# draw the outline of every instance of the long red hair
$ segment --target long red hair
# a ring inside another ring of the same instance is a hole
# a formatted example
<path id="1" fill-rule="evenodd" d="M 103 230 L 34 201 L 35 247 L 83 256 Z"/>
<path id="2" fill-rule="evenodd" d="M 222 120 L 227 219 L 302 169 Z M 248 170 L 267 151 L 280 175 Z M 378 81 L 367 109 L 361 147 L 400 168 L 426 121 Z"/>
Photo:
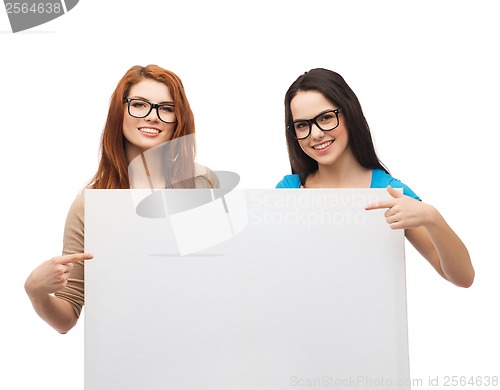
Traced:
<path id="1" fill-rule="evenodd" d="M 128 172 L 128 162 L 125 153 L 125 140 L 122 129 L 125 106 L 125 101 L 132 86 L 147 78 L 163 83 L 168 87 L 173 98 L 177 123 L 172 138 L 173 139 L 195 133 L 194 117 L 187 99 L 182 82 L 178 76 L 172 72 L 155 65 L 149 65 L 145 67 L 139 66 L 132 66 L 121 79 L 112 95 L 106 123 L 102 134 L 100 152 L 100 160 L 97 172 L 88 187 L 96 189 L 130 189 L 130 184 Z M 194 172 L 194 164 L 195 146 L 194 141 L 184 144 L 184 149 L 179 156 L 181 160 L 178 165 L 184 169 Z M 194 140 L 194 135 L 186 139 Z"/>

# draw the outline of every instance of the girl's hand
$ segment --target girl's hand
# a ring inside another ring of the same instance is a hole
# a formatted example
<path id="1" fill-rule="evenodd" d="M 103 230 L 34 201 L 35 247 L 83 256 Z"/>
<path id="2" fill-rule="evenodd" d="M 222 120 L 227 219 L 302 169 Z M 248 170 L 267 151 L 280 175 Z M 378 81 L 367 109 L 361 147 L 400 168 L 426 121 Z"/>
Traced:
<path id="1" fill-rule="evenodd" d="M 392 196 L 392 199 L 376 202 L 365 206 L 365 210 L 370 210 L 386 208 L 388 209 L 384 215 L 391 229 L 405 229 L 416 228 L 421 226 L 425 226 L 431 222 L 436 211 L 433 207 L 429 205 L 408 196 L 403 195 L 402 193 L 397 191 L 389 185 L 387 188 L 388 193 Z"/>
<path id="2" fill-rule="evenodd" d="M 40 264 L 29 276 L 25 283 L 25 290 L 30 298 L 36 298 L 45 296 L 56 292 L 66 287 L 67 282 L 70 271 L 74 268 L 74 263 L 78 261 L 91 259 L 93 255 L 86 253 L 74 254 L 54 257 Z"/>

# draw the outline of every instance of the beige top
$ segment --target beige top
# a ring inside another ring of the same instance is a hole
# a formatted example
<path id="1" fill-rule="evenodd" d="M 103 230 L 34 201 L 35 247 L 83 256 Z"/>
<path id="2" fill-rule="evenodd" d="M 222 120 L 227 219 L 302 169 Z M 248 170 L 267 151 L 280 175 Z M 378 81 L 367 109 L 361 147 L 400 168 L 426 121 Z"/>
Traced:
<path id="1" fill-rule="evenodd" d="M 84 191 L 80 191 L 70 208 L 67 217 L 64 231 L 63 250 L 63 255 L 79 253 L 84 253 Z M 72 306 L 78 318 L 84 305 L 84 261 L 78 261 L 69 275 L 67 286 L 63 289 L 55 293 L 56 296 L 69 302 Z M 209 169 L 196 163 L 196 169 L 195 188 L 219 188 L 219 181 L 216 175 Z"/>

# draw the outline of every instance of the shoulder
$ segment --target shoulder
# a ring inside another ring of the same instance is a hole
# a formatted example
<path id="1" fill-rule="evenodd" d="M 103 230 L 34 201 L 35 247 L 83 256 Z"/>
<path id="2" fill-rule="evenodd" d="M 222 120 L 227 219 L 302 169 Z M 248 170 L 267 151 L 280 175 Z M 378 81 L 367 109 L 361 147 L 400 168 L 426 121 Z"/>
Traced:
<path id="1" fill-rule="evenodd" d="M 195 163 L 195 180 L 196 188 L 220 188 L 219 180 L 216 174 L 212 170 L 207 167 L 197 163 Z"/>
<path id="2" fill-rule="evenodd" d="M 372 175 L 371 188 L 386 188 L 389 184 L 394 188 L 403 188 L 403 194 L 409 196 L 418 200 L 421 200 L 407 185 L 392 176 L 384 171 L 380 169 L 372 169 Z"/>
<path id="3" fill-rule="evenodd" d="M 85 190 L 81 190 L 77 195 L 73 201 L 68 213 L 68 219 L 79 221 L 83 221 L 84 215 L 84 196 Z"/>
<path id="4" fill-rule="evenodd" d="M 84 190 L 82 190 L 75 198 L 68 212 L 65 225 L 63 243 L 63 254 L 80 253 L 84 251 Z"/>
<path id="5" fill-rule="evenodd" d="M 285 177 L 276 185 L 276 188 L 299 188 L 300 186 L 300 179 L 298 174 L 290 174 L 290 175 L 283 176 Z"/>

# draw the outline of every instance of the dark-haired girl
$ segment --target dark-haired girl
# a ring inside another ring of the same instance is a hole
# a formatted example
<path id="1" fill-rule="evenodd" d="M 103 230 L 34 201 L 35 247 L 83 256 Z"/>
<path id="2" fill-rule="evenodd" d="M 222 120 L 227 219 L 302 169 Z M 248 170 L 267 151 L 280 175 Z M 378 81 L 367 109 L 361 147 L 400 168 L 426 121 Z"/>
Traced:
<path id="1" fill-rule="evenodd" d="M 404 229 L 406 237 L 441 276 L 458 286 L 469 287 L 473 282 L 475 274 L 467 248 L 441 215 L 434 207 L 421 201 L 409 187 L 391 176 L 388 170 L 378 159 L 373 144 L 369 127 L 362 111 L 360 103 L 352 90 L 338 73 L 325 69 L 313 69 L 299 77 L 289 88 L 285 97 L 286 138 L 292 174 L 286 176 L 278 183 L 277 188 L 386 188 L 392 199 L 367 205 L 365 210 L 386 209 L 385 215 L 387 222 L 392 229 Z M 393 188 L 403 188 L 402 194 Z"/>

